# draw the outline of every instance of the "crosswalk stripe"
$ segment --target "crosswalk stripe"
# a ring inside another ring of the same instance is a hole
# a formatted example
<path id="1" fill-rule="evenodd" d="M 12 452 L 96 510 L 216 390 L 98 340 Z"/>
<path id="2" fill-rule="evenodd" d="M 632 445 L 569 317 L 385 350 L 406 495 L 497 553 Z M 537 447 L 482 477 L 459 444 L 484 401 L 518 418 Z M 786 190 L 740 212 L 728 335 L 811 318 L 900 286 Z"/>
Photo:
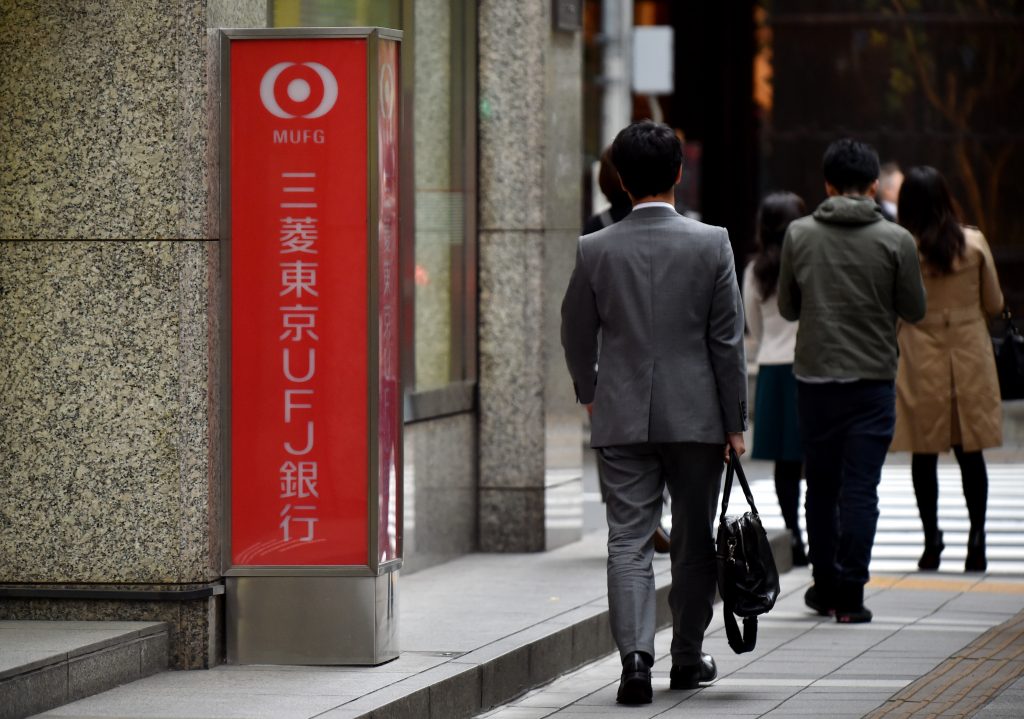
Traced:
<path id="1" fill-rule="evenodd" d="M 918 570 L 916 564 L 922 550 L 923 537 L 913 490 L 909 465 L 888 465 L 883 468 L 879 494 L 879 520 L 871 566 L 872 572 L 910 572 Z M 1024 463 L 988 465 L 989 488 L 986 521 L 988 572 L 1000 574 L 1024 574 Z M 940 466 L 938 470 L 939 488 L 939 527 L 943 530 L 946 549 L 942 556 L 941 572 L 962 573 L 969 523 L 958 466 Z M 751 478 L 751 485 L 764 525 L 770 529 L 785 528 L 776 500 L 773 480 L 769 477 Z"/>

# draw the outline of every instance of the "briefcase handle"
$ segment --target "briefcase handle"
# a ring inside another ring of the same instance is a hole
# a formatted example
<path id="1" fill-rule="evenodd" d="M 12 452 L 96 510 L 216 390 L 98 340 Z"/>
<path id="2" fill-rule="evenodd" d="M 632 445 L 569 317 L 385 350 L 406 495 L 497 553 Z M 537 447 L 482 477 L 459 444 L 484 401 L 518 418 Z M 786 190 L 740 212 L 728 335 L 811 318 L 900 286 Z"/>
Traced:
<path id="1" fill-rule="evenodd" d="M 753 514 L 758 517 L 758 513 L 753 496 L 738 457 L 734 449 L 730 446 L 729 453 L 730 459 L 728 463 L 724 485 L 720 522 L 724 522 L 726 516 L 733 479 L 734 474 L 738 477 L 740 485 Z"/>

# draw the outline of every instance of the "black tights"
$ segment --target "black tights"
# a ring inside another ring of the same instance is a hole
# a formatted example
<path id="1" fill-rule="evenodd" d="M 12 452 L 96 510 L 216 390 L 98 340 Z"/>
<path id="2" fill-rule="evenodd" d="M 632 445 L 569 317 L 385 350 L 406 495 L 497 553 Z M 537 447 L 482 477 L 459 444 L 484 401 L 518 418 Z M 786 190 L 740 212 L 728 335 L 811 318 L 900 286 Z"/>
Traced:
<path id="1" fill-rule="evenodd" d="M 802 473 L 802 462 L 780 460 L 775 462 L 774 475 L 775 487 L 782 515 L 787 528 L 794 532 L 799 531 L 799 506 L 800 484 Z"/>
<path id="2" fill-rule="evenodd" d="M 953 449 L 961 470 L 963 491 L 969 515 L 972 535 L 984 531 L 988 485 L 986 465 L 981 451 L 971 452 L 964 452 L 960 445 L 955 445 Z M 937 472 L 937 454 L 916 454 L 912 455 L 912 479 L 920 516 L 926 538 L 934 536 L 938 529 L 937 520 L 938 487 Z"/>

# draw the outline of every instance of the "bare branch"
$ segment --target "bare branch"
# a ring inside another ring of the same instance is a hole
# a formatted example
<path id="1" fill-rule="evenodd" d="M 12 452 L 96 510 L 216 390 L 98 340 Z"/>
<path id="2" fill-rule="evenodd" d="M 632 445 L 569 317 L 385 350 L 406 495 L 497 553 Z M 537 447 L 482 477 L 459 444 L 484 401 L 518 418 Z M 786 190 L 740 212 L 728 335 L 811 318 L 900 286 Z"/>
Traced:
<path id="1" fill-rule="evenodd" d="M 961 136 L 955 144 L 955 157 L 967 195 L 967 203 L 973 215 L 970 219 L 975 221 L 984 234 L 988 235 L 987 228 L 989 224 L 984 202 L 981 194 L 980 187 L 967 151 L 965 138 Z"/>
<path id="2" fill-rule="evenodd" d="M 903 22 L 903 31 L 908 44 L 911 56 L 923 90 L 930 103 L 953 124 L 957 124 L 957 120 L 951 116 L 944 103 L 931 83 L 922 56 L 908 22 Z M 901 0 L 892 0 L 893 7 L 898 15 L 906 21 L 907 15 L 906 10 Z"/>
<path id="3" fill-rule="evenodd" d="M 1000 202 L 999 191 L 1004 171 L 1010 159 L 1017 148 L 1019 144 L 1015 141 L 1006 143 L 1000 147 L 995 159 L 990 165 L 987 181 L 987 215 L 989 219 L 987 226 L 988 230 L 994 235 L 998 230 L 996 223 L 998 216 L 998 209 Z M 998 242 L 1000 238 L 996 237 L 990 237 L 989 242 Z"/>

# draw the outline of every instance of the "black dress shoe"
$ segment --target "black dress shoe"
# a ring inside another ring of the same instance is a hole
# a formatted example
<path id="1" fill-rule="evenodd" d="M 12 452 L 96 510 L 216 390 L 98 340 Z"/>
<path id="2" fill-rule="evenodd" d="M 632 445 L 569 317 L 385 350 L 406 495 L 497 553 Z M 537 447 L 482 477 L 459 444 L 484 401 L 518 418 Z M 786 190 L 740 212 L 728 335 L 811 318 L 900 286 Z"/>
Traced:
<path id="1" fill-rule="evenodd" d="M 626 656 L 623 662 L 623 670 L 616 702 L 631 705 L 652 703 L 652 691 L 650 667 L 642 652 L 632 652 Z"/>
<path id="2" fill-rule="evenodd" d="M 708 654 L 702 654 L 699 663 L 692 665 L 672 665 L 670 677 L 670 688 L 674 690 L 684 690 L 697 688 L 700 683 L 708 683 L 717 677 L 717 666 L 712 656 Z"/>

